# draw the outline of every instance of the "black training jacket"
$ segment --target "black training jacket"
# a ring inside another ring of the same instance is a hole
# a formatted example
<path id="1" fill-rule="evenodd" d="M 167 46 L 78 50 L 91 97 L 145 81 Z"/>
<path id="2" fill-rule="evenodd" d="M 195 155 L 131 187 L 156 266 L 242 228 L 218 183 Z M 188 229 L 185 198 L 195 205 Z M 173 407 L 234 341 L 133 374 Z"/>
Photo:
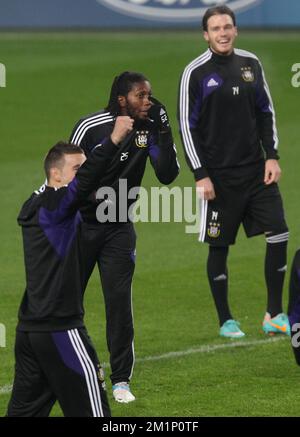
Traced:
<path id="1" fill-rule="evenodd" d="M 103 173 L 99 178 L 98 185 L 102 187 L 112 187 L 117 196 L 110 198 L 108 193 L 105 201 L 111 204 L 116 202 L 116 221 L 125 221 L 124 214 L 123 210 L 121 220 L 118 207 L 119 203 L 119 197 L 126 196 L 132 188 L 139 188 L 145 171 L 146 164 L 148 157 L 159 181 L 164 184 L 169 184 L 175 179 L 179 172 L 179 165 L 177 159 L 176 150 L 171 131 L 167 133 L 159 133 L 150 120 L 135 122 L 133 131 L 120 143 L 118 152 L 114 157 Z M 103 110 L 93 114 L 82 118 L 75 126 L 70 137 L 70 142 L 80 146 L 88 157 L 95 146 L 109 138 L 113 130 L 115 122 L 115 116 L 107 111 Z M 104 200 L 100 198 L 98 200 L 94 192 L 81 210 L 84 222 L 97 222 L 96 215 L 97 206 Z M 119 195 L 119 182 L 121 179 L 126 181 L 127 188 Z M 127 206 L 130 207 L 135 201 L 136 199 L 127 199 Z"/>
<path id="2" fill-rule="evenodd" d="M 245 166 L 265 159 L 278 159 L 277 150 L 278 142 L 274 110 L 270 93 L 261 64 L 256 56 L 249 52 L 237 49 L 229 56 L 217 55 L 209 49 L 204 53 L 194 60 L 185 68 L 180 81 L 178 105 L 178 117 L 181 135 L 187 161 L 189 166 L 193 172 L 196 180 L 200 180 L 208 175 L 207 169 L 222 169 Z"/>
<path id="3" fill-rule="evenodd" d="M 97 186 L 99 177 L 119 150 L 109 139 L 98 147 L 94 151 L 80 168 L 72 182 L 67 186 L 57 189 L 44 185 L 25 202 L 18 216 L 18 223 L 22 226 L 26 280 L 26 288 L 19 311 L 19 321 L 17 329 L 23 331 L 45 331 L 64 330 L 83 326 L 83 302 L 81 266 L 79 262 L 80 258 L 80 228 L 81 216 L 78 208 L 90 193 Z"/>

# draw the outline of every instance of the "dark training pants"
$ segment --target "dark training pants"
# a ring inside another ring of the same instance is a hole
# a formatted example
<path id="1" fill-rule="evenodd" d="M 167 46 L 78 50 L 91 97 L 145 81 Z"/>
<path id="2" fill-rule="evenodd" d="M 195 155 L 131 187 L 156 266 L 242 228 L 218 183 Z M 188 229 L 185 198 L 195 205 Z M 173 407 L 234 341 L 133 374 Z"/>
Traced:
<path id="1" fill-rule="evenodd" d="M 82 257 L 81 264 L 84 272 L 85 280 L 83 286 L 85 287 L 96 263 L 98 265 L 105 302 L 106 318 L 106 333 L 108 349 L 110 353 L 110 361 L 112 373 L 111 378 L 113 384 L 120 382 L 128 382 L 132 374 L 134 362 L 134 351 L 133 342 L 134 336 L 132 306 L 132 281 L 135 265 L 135 255 L 136 237 L 133 224 L 129 223 L 100 223 L 92 224 L 82 223 L 81 230 Z"/>
<path id="2" fill-rule="evenodd" d="M 84 327 L 65 331 L 40 333 L 36 332 L 17 332 L 16 338 L 15 351 L 16 362 L 14 383 L 11 398 L 8 406 L 7 417 L 48 417 L 54 403 L 58 400 L 65 417 L 109 417 L 111 414 L 105 390 L 105 385 L 103 375 L 96 352 Z"/>

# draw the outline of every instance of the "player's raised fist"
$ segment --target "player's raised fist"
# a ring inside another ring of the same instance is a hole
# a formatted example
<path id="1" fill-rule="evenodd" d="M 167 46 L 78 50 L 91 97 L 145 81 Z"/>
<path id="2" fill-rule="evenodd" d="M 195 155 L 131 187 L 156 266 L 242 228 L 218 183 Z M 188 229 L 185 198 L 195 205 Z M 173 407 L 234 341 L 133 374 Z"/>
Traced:
<path id="1" fill-rule="evenodd" d="M 112 142 L 117 145 L 118 144 L 133 130 L 133 125 L 134 121 L 131 117 L 127 116 L 118 116 L 116 119 L 115 124 L 111 137 Z"/>

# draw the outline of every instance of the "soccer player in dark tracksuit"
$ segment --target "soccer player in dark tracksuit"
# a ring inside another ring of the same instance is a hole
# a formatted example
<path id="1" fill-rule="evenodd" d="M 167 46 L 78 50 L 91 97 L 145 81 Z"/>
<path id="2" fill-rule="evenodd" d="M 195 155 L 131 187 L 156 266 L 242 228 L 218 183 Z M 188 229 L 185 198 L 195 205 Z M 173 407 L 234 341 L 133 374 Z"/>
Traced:
<path id="1" fill-rule="evenodd" d="M 232 315 L 228 304 L 227 291 L 228 278 L 227 261 L 229 246 L 235 243 L 236 235 L 241 222 L 248 237 L 265 233 L 267 244 L 265 263 L 265 276 L 268 293 L 267 311 L 263 323 L 263 330 L 268 334 L 282 333 L 289 334 L 289 326 L 287 317 L 282 310 L 282 294 L 286 265 L 288 230 L 285 220 L 281 196 L 277 184 L 281 172 L 278 162 L 277 146 L 278 142 L 273 104 L 260 61 L 254 54 L 243 50 L 234 49 L 234 42 L 237 35 L 236 21 L 233 11 L 225 6 L 218 6 L 207 10 L 203 18 L 204 37 L 209 46 L 206 52 L 191 62 L 185 69 L 181 77 L 179 99 L 179 124 L 187 161 L 194 175 L 202 206 L 199 241 L 209 243 L 209 254 L 207 264 L 207 271 L 210 285 L 219 317 L 221 336 L 237 338 L 245 335 Z"/>
<path id="2" fill-rule="evenodd" d="M 7 412 L 7 416 L 42 417 L 48 416 L 55 401 L 58 400 L 65 416 L 74 417 L 94 417 L 111 416 L 105 389 L 103 374 L 97 355 L 84 326 L 83 317 L 83 268 L 80 263 L 81 255 L 81 233 L 80 228 L 81 218 L 78 208 L 82 202 L 98 185 L 98 178 L 118 152 L 118 148 L 109 137 L 104 143 L 95 148 L 87 161 L 81 148 L 72 144 L 58 143 L 48 153 L 45 159 L 45 169 L 48 182 L 32 194 L 24 204 L 18 216 L 18 223 L 22 226 L 26 277 L 26 288 L 19 311 L 19 320 L 17 328 L 15 351 L 16 362 L 13 389 Z M 130 118 L 126 117 L 119 121 L 118 131 L 114 129 L 114 134 L 126 133 L 131 124 Z"/>
<path id="3" fill-rule="evenodd" d="M 109 351 L 112 374 L 113 394 L 116 401 L 127 403 L 135 399 L 130 390 L 129 384 L 132 374 L 134 362 L 132 299 L 131 292 L 135 261 L 135 232 L 132 222 L 128 219 L 127 210 L 136 199 L 129 200 L 126 208 L 119 207 L 119 200 L 126 207 L 127 194 L 132 188 L 140 186 L 148 157 L 160 183 L 169 184 L 175 179 L 179 171 L 173 139 L 165 107 L 151 97 L 151 84 L 142 74 L 130 72 L 124 72 L 114 80 L 108 105 L 106 109 L 81 119 L 74 128 L 70 138 L 71 142 L 80 146 L 89 157 L 96 145 L 106 140 L 111 135 L 117 115 L 130 116 L 133 121 L 133 129 L 119 145 L 119 152 L 99 178 L 99 186 L 113 188 L 116 196 L 107 195 L 105 199 L 98 199 L 94 193 L 81 211 L 83 219 L 83 236 L 82 240 L 84 256 L 82 262 L 87 272 L 86 282 L 97 262 L 105 301 L 107 342 Z M 119 182 L 127 185 L 123 194 L 119 194 Z M 105 215 L 105 205 L 112 214 Z"/>

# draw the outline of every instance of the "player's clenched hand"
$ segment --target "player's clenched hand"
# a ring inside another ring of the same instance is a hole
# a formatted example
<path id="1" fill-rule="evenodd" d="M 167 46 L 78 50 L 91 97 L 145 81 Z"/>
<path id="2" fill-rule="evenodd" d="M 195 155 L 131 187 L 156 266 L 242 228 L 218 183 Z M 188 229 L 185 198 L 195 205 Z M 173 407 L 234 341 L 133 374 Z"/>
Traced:
<path id="1" fill-rule="evenodd" d="M 212 200 L 216 197 L 213 183 L 209 177 L 206 177 L 196 182 L 196 190 L 199 197 L 204 200 Z"/>
<path id="2" fill-rule="evenodd" d="M 165 106 L 157 99 L 152 96 L 151 96 L 150 100 L 151 100 L 152 105 L 149 110 L 148 113 L 149 118 L 151 119 L 154 125 L 161 132 L 169 132 L 171 128 L 170 129 L 170 124 L 168 115 Z"/>
<path id="3" fill-rule="evenodd" d="M 131 117 L 127 116 L 118 116 L 116 119 L 115 123 L 114 128 L 111 134 L 111 139 L 114 144 L 119 144 L 133 129 L 134 120 Z"/>
<path id="4" fill-rule="evenodd" d="M 272 183 L 276 182 L 280 179 L 281 173 L 281 169 L 279 165 L 277 160 L 273 159 L 268 159 L 265 164 L 265 171 L 264 182 L 266 185 L 270 185 Z"/>

